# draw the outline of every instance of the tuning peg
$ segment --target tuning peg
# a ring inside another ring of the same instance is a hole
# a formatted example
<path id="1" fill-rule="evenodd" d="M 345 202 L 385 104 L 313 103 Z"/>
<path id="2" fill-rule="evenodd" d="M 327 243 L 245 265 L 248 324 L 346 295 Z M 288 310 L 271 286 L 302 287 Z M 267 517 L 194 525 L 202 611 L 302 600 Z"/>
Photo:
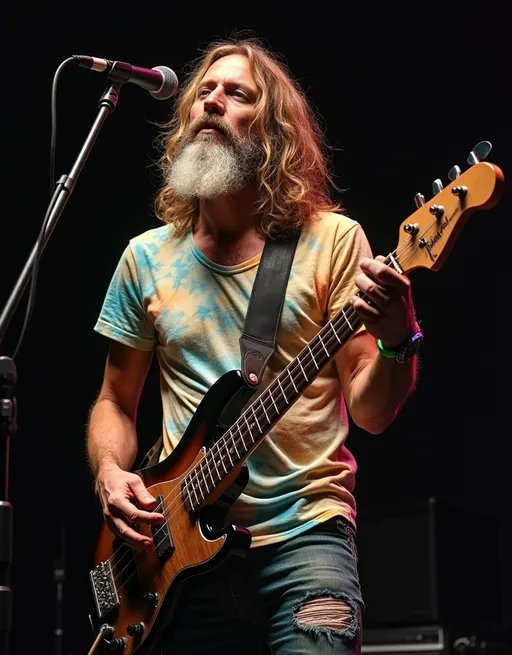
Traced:
<path id="1" fill-rule="evenodd" d="M 482 141 L 477 143 L 473 149 L 468 155 L 467 162 L 471 165 L 477 164 L 481 161 L 485 160 L 489 154 L 492 148 L 492 144 L 488 141 Z"/>
<path id="2" fill-rule="evenodd" d="M 442 181 L 438 178 L 432 183 L 432 188 L 434 195 L 436 195 L 442 191 L 443 187 Z"/>
<path id="3" fill-rule="evenodd" d="M 414 197 L 414 201 L 417 208 L 419 208 L 425 204 L 425 198 L 423 194 L 419 193 L 417 193 Z"/>
<path id="4" fill-rule="evenodd" d="M 452 181 L 453 181 L 461 175 L 461 170 L 459 166 L 455 165 L 449 170 L 448 174 L 448 178 Z"/>

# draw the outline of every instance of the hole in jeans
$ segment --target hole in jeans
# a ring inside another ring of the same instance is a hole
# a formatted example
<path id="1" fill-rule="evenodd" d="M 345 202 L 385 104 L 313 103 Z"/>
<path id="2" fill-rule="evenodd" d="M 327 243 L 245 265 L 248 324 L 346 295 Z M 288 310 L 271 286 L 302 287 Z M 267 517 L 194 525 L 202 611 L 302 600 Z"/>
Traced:
<path id="1" fill-rule="evenodd" d="M 358 627 L 358 613 L 354 601 L 342 592 L 333 592 L 329 590 L 317 590 L 309 593 L 293 607 L 293 622 L 296 629 L 309 633 L 314 636 L 325 635 L 331 643 L 333 635 L 351 640 L 356 636 Z"/>

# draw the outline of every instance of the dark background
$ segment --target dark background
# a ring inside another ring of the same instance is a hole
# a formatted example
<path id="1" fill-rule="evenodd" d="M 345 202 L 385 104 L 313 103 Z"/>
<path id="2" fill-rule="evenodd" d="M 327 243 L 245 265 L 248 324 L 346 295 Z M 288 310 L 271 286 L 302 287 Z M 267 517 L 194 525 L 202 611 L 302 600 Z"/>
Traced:
<path id="1" fill-rule="evenodd" d="M 248 28 L 283 56 L 317 108 L 333 151 L 333 163 L 345 208 L 365 227 L 375 254 L 386 254 L 396 247 L 399 226 L 415 208 L 412 196 L 419 191 L 431 198 L 431 182 L 439 176 L 446 184 L 449 167 L 458 163 L 464 171 L 469 150 L 480 140 L 490 140 L 494 147 L 489 160 L 499 165 L 507 176 L 511 171 L 510 86 L 510 10 L 505 0 L 483 3 L 413 3 L 400 9 L 387 3 L 250 3 L 148 3 L 137 5 L 36 4 L 3 1 L 1 10 L 2 42 L 12 46 L 4 62 L 2 92 L 2 213 L 0 239 L 0 303 L 4 304 L 34 243 L 49 199 L 50 91 L 56 67 L 71 54 L 89 54 L 143 66 L 170 65 L 182 81 L 184 68 L 209 41 Z M 53 570 L 65 536 L 64 653 L 85 654 L 93 643 L 87 629 L 88 575 L 100 518 L 85 460 L 84 434 L 88 411 L 100 386 L 107 343 L 92 330 L 117 259 L 130 237 L 158 224 L 151 211 L 157 182 L 153 142 L 159 133 L 155 124 L 167 118 L 170 106 L 133 85 L 124 86 L 117 109 L 107 120 L 42 258 L 34 314 L 17 360 L 19 427 L 11 442 L 9 495 L 15 515 L 13 580 L 14 598 L 13 653 L 53 653 L 52 634 L 56 624 Z M 357 499 L 362 516 L 402 506 L 423 506 L 432 496 L 499 520 L 501 580 L 505 618 L 511 616 L 510 440 L 508 386 L 510 278 L 507 272 L 511 200 L 507 191 L 494 209 L 473 215 L 441 272 L 418 271 L 412 274 L 416 306 L 426 336 L 418 388 L 393 425 L 381 436 L 372 436 L 353 427 L 347 443 L 359 461 Z M 58 87 L 57 175 L 68 173 L 94 120 L 105 78 L 81 69 L 65 69 Z M 143 397 L 139 420 L 144 447 L 156 438 L 161 420 L 158 388 L 154 369 Z M 22 325 L 24 301 L 0 350 L 0 354 L 11 355 Z M 486 564 L 477 559 L 468 563 L 467 593 L 477 594 L 471 572 Z M 403 569 L 422 565 L 412 548 Z M 472 533 L 470 521 L 459 548 L 462 558 Z"/>

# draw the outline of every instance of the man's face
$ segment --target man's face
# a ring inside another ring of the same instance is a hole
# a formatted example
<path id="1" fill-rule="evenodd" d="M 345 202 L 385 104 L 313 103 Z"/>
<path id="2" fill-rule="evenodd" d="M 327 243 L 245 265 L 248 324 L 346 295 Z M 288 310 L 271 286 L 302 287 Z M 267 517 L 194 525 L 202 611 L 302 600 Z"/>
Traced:
<path id="1" fill-rule="evenodd" d="M 194 134 L 209 135 L 209 138 L 221 139 L 232 136 L 239 137 L 247 137 L 250 123 L 254 115 L 254 106 L 258 96 L 258 90 L 247 58 L 241 55 L 228 55 L 214 62 L 198 85 L 195 101 L 190 112 L 190 118 L 191 122 L 189 128 Z"/>
<path id="2" fill-rule="evenodd" d="M 197 87 L 196 97 L 190 112 L 190 122 L 182 136 L 168 175 L 167 184 L 183 197 L 205 199 L 233 194 L 240 190 L 255 177 L 262 155 L 257 139 L 249 134 L 249 127 L 254 114 L 254 106 L 258 96 L 257 88 L 247 59 L 240 55 L 229 55 L 218 60 L 209 69 Z"/>

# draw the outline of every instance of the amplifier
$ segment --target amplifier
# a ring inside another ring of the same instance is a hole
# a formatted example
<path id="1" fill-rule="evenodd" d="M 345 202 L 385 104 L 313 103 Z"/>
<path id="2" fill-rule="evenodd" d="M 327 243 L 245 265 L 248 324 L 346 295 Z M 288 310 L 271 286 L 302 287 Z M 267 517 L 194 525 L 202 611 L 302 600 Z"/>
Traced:
<path id="1" fill-rule="evenodd" d="M 364 619 L 367 628 L 412 625 L 485 625 L 502 623 L 502 604 L 499 565 L 499 541 L 498 524 L 493 519 L 443 504 L 434 498 L 427 503 L 405 510 L 393 510 L 375 515 L 359 515 L 358 525 L 359 575 L 366 609 Z"/>
<path id="2" fill-rule="evenodd" d="M 453 628 L 436 625 L 425 626 L 410 626 L 389 628 L 363 629 L 363 636 L 361 653 L 373 655 L 510 655 L 511 649 L 503 634 L 497 629 L 481 629 L 475 633 L 474 629 Z"/>

